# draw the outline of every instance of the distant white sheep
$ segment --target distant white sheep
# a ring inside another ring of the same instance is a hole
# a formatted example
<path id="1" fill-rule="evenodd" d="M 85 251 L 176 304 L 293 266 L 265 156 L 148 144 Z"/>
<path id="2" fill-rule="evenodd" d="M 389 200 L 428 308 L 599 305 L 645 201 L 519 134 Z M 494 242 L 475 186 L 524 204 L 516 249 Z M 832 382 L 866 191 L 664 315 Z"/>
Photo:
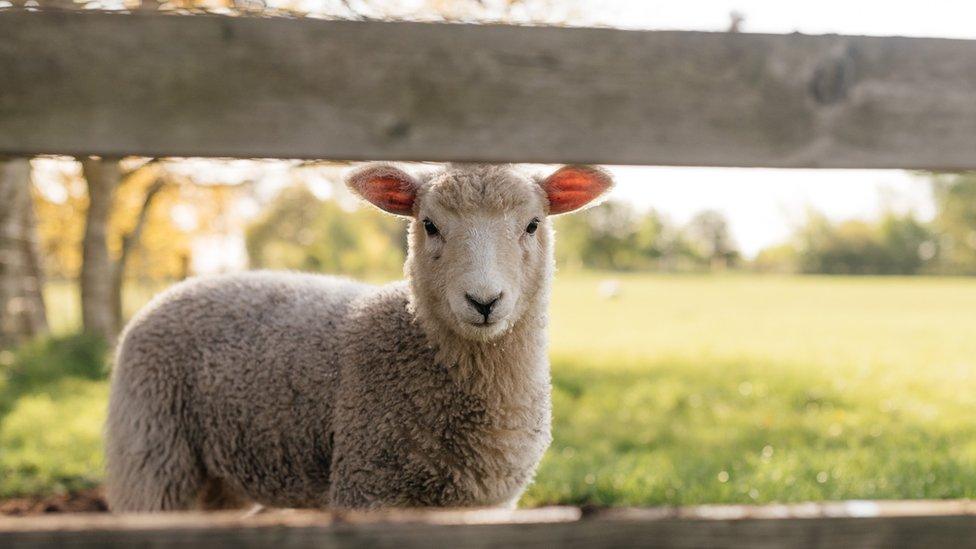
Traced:
<path id="1" fill-rule="evenodd" d="M 113 375 L 107 431 L 107 498 L 114 512 L 237 507 L 252 503 L 288 507 L 471 506 L 513 506 L 529 482 L 550 440 L 550 377 L 546 346 L 547 307 L 553 270 L 553 235 L 547 215 L 569 212 L 588 204 L 612 186 L 609 176 L 598 168 L 567 166 L 542 179 L 529 178 L 510 166 L 452 166 L 417 178 L 390 164 L 371 164 L 354 171 L 346 181 L 353 191 L 382 209 L 411 219 L 405 282 L 377 287 L 339 278 L 306 274 L 261 272 L 192 280 L 161 294 L 134 318 L 123 334 Z"/>
<path id="2" fill-rule="evenodd" d="M 597 290 L 599 295 L 604 299 L 610 300 L 619 297 L 620 293 L 620 288 L 621 286 L 619 280 L 615 279 L 605 279 L 600 282 Z"/>

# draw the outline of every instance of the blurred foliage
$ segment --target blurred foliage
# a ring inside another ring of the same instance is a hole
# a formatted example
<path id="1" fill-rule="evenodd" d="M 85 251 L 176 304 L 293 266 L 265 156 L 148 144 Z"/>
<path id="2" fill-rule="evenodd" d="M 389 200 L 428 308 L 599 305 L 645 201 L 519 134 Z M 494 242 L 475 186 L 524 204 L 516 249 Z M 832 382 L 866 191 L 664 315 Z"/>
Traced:
<path id="1" fill-rule="evenodd" d="M 793 274 L 797 272 L 798 266 L 798 252 L 796 247 L 791 243 L 783 243 L 762 249 L 753 260 L 751 263 L 751 267 L 754 271 L 762 273 Z"/>
<path id="2" fill-rule="evenodd" d="M 372 208 L 344 209 L 336 200 L 320 200 L 304 186 L 293 186 L 283 190 L 258 220 L 248 227 L 246 234 L 246 244 L 252 268 L 285 269 L 374 277 L 395 275 L 402 271 L 406 248 L 405 221 Z"/>
<path id="3" fill-rule="evenodd" d="M 738 257 L 725 218 L 717 211 L 703 211 L 684 227 L 679 227 L 655 210 L 639 214 L 631 205 L 618 201 L 609 201 L 577 214 L 558 217 L 555 222 L 558 244 L 556 248 L 557 262 L 563 267 L 631 271 L 636 270 L 697 271 L 732 262 Z"/>
<path id="4" fill-rule="evenodd" d="M 641 214 L 625 203 L 611 201 L 576 215 L 559 218 L 556 223 L 559 240 L 557 259 L 562 266 L 621 271 L 652 270 L 671 272 L 711 270 L 746 267 L 759 272 L 816 274 L 887 275 L 941 274 L 976 275 L 976 174 L 931 175 L 937 213 L 933 222 L 923 222 L 913 214 L 886 213 L 878 220 L 830 220 L 819 212 L 811 211 L 790 240 L 764 249 L 750 263 L 743 263 L 732 239 L 727 220 L 718 211 L 706 210 L 698 213 L 684 226 L 676 226 L 655 210 Z"/>
<path id="5" fill-rule="evenodd" d="M 98 380 L 107 378 L 106 360 L 108 349 L 104 341 L 92 335 L 78 334 L 66 336 L 42 338 L 24 345 L 12 351 L 0 351 L 0 411 L 19 395 L 41 389 L 64 378 L 78 378 L 92 380 Z"/>
<path id="6" fill-rule="evenodd" d="M 976 172 L 964 174 L 938 175 L 933 177 L 933 188 L 937 211 L 934 227 L 940 233 L 939 248 L 940 270 L 946 273 L 976 275 Z"/>
<path id="7" fill-rule="evenodd" d="M 737 259 L 739 254 L 732 239 L 727 220 L 720 212 L 713 210 L 704 210 L 694 216 L 687 226 L 688 239 L 695 248 L 696 256 L 708 261 L 712 268 L 724 268 L 733 265 Z"/>
<path id="8" fill-rule="evenodd" d="M 852 220 L 833 222 L 821 213 L 811 212 L 795 233 L 792 241 L 762 250 L 751 264 L 755 270 L 766 272 L 799 272 L 815 274 L 894 275 L 936 274 L 951 275 L 976 275 L 976 173 L 936 174 L 930 176 L 936 208 L 935 217 L 931 222 L 923 222 L 911 214 L 886 213 L 878 221 Z"/>
<path id="9" fill-rule="evenodd" d="M 908 275 L 921 273 L 927 259 L 934 257 L 934 252 L 926 256 L 926 250 L 934 246 L 935 238 L 930 229 L 910 215 L 904 216 L 888 214 L 881 221 L 873 223 L 859 220 L 850 220 L 837 223 L 832 223 L 820 214 L 811 214 L 806 224 L 797 232 L 798 250 L 796 257 L 798 271 L 806 273 L 867 275 L 872 274 L 897 274 Z"/>
<path id="10" fill-rule="evenodd" d="M 56 336 L 66 336 L 74 333 L 81 329 L 82 321 L 80 306 L 80 288 L 76 281 L 50 280 L 45 286 L 44 291 L 45 301 L 49 319 L 49 325 L 51 333 Z M 129 319 L 155 295 L 169 287 L 173 281 L 129 280 L 123 285 L 123 319 Z"/>
<path id="11" fill-rule="evenodd" d="M 159 164 L 150 164 L 135 169 L 131 178 L 117 190 L 109 223 L 108 245 L 113 256 L 119 257 L 123 239 L 133 228 L 149 187 L 160 177 L 166 179 L 166 185 L 156 196 L 149 211 L 139 244 L 134 250 L 127 269 L 128 276 L 146 280 L 171 280 L 186 277 L 192 242 L 196 236 L 221 232 L 227 214 L 237 197 L 234 186 L 193 184 L 187 178 L 168 173 Z M 81 267 L 81 243 L 85 227 L 85 218 L 88 202 L 84 180 L 76 163 L 48 162 L 40 167 L 43 177 L 36 177 L 34 195 L 39 234 L 48 277 L 58 279 L 76 279 Z"/>

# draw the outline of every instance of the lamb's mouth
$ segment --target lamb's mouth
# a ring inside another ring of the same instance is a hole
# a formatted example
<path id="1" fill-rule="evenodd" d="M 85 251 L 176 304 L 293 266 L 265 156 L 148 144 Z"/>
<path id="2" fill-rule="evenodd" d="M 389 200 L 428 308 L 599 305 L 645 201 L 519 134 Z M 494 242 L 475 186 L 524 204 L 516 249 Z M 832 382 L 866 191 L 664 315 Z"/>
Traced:
<path id="1" fill-rule="evenodd" d="M 468 321 L 468 325 L 469 324 L 478 328 L 489 328 L 494 326 L 498 322 L 494 321 L 486 321 L 488 320 L 480 322 L 472 322 Z"/>

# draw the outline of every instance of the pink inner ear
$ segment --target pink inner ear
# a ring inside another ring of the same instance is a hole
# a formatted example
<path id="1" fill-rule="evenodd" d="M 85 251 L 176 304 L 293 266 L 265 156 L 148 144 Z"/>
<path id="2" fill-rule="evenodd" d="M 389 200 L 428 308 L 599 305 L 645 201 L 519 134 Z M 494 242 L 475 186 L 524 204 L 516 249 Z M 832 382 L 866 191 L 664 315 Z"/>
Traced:
<path id="1" fill-rule="evenodd" d="M 367 181 L 361 190 L 364 197 L 368 200 L 382 209 L 394 214 L 407 215 L 411 214 L 416 192 L 409 183 L 395 177 L 386 176 L 384 177 L 375 177 Z"/>
<path id="2" fill-rule="evenodd" d="M 612 183 L 608 176 L 601 171 L 585 167 L 568 166 L 560 169 L 545 180 L 544 187 L 548 196 L 550 207 L 550 214 L 559 214 L 569 212 L 580 208 L 598 197 L 608 189 Z"/>

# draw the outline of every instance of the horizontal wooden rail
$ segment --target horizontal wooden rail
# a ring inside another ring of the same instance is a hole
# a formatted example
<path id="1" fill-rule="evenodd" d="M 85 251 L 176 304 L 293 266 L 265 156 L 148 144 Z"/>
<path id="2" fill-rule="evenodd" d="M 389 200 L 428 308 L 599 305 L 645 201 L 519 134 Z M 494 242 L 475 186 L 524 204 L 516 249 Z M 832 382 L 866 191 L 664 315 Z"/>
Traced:
<path id="1" fill-rule="evenodd" d="M 727 166 L 976 169 L 976 41 L 911 38 L 738 34 L 306 20 L 217 16 L 1 11 L 0 24 L 0 154 L 121 155 L 562 162 Z"/>
<path id="2" fill-rule="evenodd" d="M 689 508 L 613 509 L 585 513 L 575 508 L 552 508 L 517 511 L 396 511 L 365 513 L 327 513 L 303 511 L 278 511 L 251 516 L 238 513 L 138 515 L 69 515 L 0 519 L 0 547 L 7 549 L 62 547 L 101 548 L 149 546 L 216 549 L 224 547 L 393 547 L 400 549 L 419 547 L 691 547 L 874 548 L 942 547 L 963 548 L 976 546 L 976 504 L 967 501 L 854 502 L 763 506 L 710 506 Z"/>

